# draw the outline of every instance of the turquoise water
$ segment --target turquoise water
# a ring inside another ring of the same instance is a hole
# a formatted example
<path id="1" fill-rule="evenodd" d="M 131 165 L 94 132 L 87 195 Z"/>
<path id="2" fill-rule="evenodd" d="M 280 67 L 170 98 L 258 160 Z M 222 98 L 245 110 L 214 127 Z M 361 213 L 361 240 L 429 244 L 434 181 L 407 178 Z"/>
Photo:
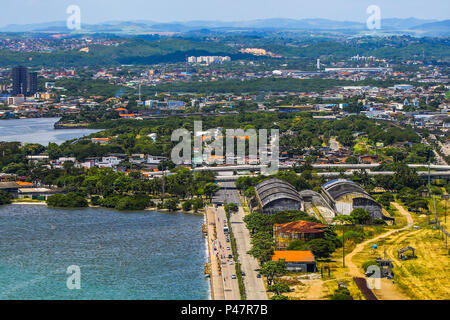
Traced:
<path id="1" fill-rule="evenodd" d="M 120 212 L 103 209 L 91 208 L 80 210 L 66 210 L 49 208 L 38 205 L 10 205 L 0 207 L 0 299 L 209 299 L 209 283 L 204 279 L 203 265 L 206 260 L 206 246 L 201 231 L 202 217 L 190 215 L 153 212 Z M 72 265 L 80 266 L 81 273 L 81 289 L 68 289 L 66 283 L 68 277 L 67 268 Z"/>
<path id="2" fill-rule="evenodd" d="M 37 118 L 35 119 L 22 119 L 0 120 L 0 141 L 4 141 L 11 142 L 16 141 L 24 143 L 38 143 L 47 146 L 49 142 L 60 144 L 68 140 L 79 138 L 92 133 L 100 131 L 101 130 L 89 129 L 54 129 L 54 125 L 60 118 Z"/>

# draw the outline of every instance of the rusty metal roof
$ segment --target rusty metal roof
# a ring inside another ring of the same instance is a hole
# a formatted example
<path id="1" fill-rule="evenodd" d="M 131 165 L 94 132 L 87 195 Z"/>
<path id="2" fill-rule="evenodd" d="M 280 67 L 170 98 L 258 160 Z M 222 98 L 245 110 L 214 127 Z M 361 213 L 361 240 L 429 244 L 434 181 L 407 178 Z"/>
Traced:
<path id="1" fill-rule="evenodd" d="M 295 221 L 283 224 L 275 224 L 274 227 L 277 233 L 320 233 L 325 231 L 323 229 L 327 227 L 327 225 L 319 223 L 309 221 L 305 221 L 301 220 L 302 221 Z"/>

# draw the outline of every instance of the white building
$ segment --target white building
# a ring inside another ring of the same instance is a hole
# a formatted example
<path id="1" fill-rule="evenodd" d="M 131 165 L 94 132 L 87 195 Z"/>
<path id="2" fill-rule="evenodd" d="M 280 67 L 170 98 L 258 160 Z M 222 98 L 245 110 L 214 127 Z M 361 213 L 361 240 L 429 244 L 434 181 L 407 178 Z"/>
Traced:
<path id="1" fill-rule="evenodd" d="M 110 168 L 114 166 L 117 166 L 121 161 L 121 160 L 114 156 L 111 156 L 107 157 L 103 157 L 101 162 L 99 162 L 95 165 L 101 168 Z"/>
<path id="2" fill-rule="evenodd" d="M 220 63 L 227 62 L 231 61 L 231 58 L 228 56 L 201 56 L 197 57 L 193 56 L 189 56 L 191 57 L 188 57 L 188 63 L 195 64 L 207 64 L 207 65 L 215 63 Z"/>

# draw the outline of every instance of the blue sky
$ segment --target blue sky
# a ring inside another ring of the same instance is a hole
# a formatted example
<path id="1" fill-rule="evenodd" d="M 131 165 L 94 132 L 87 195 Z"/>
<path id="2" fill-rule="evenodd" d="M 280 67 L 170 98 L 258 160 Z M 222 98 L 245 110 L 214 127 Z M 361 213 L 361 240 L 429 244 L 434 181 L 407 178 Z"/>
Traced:
<path id="1" fill-rule="evenodd" d="M 198 20 L 238 21 L 271 18 L 291 18 L 295 19 L 310 18 L 324 18 L 343 21 L 365 21 L 367 17 L 366 8 L 370 5 L 378 5 L 381 9 L 382 18 L 406 18 L 411 17 L 442 20 L 450 18 L 450 0 L 444 0 L 314 0 L 171 0 L 21 0 L 17 1 L 7 0 L 0 0 L 0 26 L 11 24 L 23 24 L 54 21 L 63 21 L 67 18 L 66 9 L 70 4 L 78 5 L 81 9 L 82 23 L 95 23 L 116 20 L 148 20 L 164 22 Z"/>

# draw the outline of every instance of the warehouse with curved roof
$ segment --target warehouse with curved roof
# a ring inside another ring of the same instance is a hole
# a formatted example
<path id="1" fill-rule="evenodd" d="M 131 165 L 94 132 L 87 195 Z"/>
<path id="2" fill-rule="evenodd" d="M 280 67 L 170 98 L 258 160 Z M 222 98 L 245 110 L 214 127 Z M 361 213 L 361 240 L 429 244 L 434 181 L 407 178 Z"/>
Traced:
<path id="1" fill-rule="evenodd" d="M 341 179 L 336 179 L 325 183 L 322 187 L 322 194 L 329 204 L 339 214 L 349 215 L 355 208 L 362 208 L 368 211 L 374 219 L 376 218 L 380 219 L 383 218 L 382 209 L 381 205 L 376 202 L 363 188 L 351 180 Z"/>
<path id="2" fill-rule="evenodd" d="M 288 210 L 302 210 L 302 200 L 298 192 L 292 185 L 285 181 L 276 178 L 272 178 L 260 182 L 255 188 L 255 201 L 254 205 L 264 212 L 270 214 L 281 211 Z"/>

